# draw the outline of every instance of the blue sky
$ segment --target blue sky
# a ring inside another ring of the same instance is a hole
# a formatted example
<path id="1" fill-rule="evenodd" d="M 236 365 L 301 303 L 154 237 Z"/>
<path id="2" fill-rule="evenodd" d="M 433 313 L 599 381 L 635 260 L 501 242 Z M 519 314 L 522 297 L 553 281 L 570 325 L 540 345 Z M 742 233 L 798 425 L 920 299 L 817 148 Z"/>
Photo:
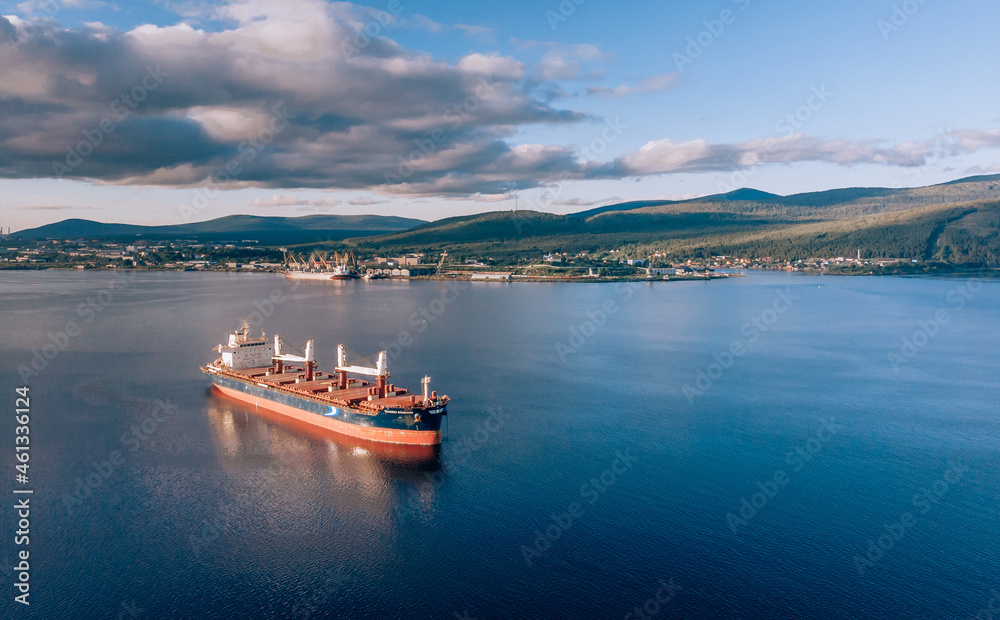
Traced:
<path id="1" fill-rule="evenodd" d="M 994 33 L 1000 7 L 986 0 L 810 3 L 751 0 L 700 2 L 555 1 L 326 3 L 316 0 L 177 1 L 119 3 L 93 0 L 0 3 L 0 224 L 17 230 L 71 217 L 149 224 L 202 220 L 237 213 L 295 216 L 319 213 L 372 213 L 429 219 L 514 207 L 512 188 L 518 188 L 518 206 L 562 214 L 622 200 L 691 197 L 747 186 L 782 194 L 847 186 L 920 186 L 1000 170 L 1000 42 Z M 120 97 L 131 92 L 143 98 L 124 108 Z"/>

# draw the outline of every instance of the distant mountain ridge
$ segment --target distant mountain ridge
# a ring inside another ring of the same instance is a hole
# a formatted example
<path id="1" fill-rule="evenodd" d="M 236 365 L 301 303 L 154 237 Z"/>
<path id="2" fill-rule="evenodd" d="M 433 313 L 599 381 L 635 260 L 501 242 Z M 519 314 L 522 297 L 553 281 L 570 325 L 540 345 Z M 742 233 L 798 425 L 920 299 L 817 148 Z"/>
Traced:
<path id="1" fill-rule="evenodd" d="M 659 252 L 687 258 L 725 255 L 788 257 L 854 255 L 860 248 L 867 256 L 937 260 L 967 264 L 1000 265 L 1000 175 L 972 177 L 944 184 L 915 188 L 844 188 L 782 196 L 747 188 L 727 193 L 688 200 L 631 201 L 564 215 L 530 211 L 502 211 L 448 218 L 384 236 L 347 239 L 346 244 L 357 249 L 391 252 L 422 251 L 512 259 L 539 252 L 575 253 L 619 249 L 639 257 Z"/>
<path id="2" fill-rule="evenodd" d="M 784 196 L 750 188 L 740 188 L 729 192 L 688 199 L 632 201 L 608 205 L 570 214 L 573 217 L 587 217 L 613 211 L 630 211 L 638 209 L 671 205 L 693 205 L 713 203 L 751 202 L 810 207 L 835 206 L 846 202 L 911 194 L 929 194 L 937 188 L 942 192 L 950 191 L 952 186 L 1000 183 L 1000 174 L 967 177 L 935 185 L 912 188 L 857 187 L 839 188 L 794 194 Z M 990 199 L 990 195 L 976 198 Z"/>
<path id="3" fill-rule="evenodd" d="M 404 230 L 427 223 L 423 220 L 390 216 L 366 215 L 314 215 L 291 217 L 232 215 L 206 221 L 175 225 L 149 226 L 99 222 L 82 219 L 70 219 L 15 233 L 11 237 L 23 239 L 104 239 L 129 238 L 160 239 L 193 238 L 204 241 L 212 241 L 252 239 L 263 243 L 300 243 L 323 239 L 337 240 L 352 236 L 383 234 Z"/>
<path id="4" fill-rule="evenodd" d="M 293 218 L 238 215 L 197 223 L 168 226 L 140 226 L 69 220 L 17 233 L 13 237 L 73 239 L 80 238 L 133 239 L 193 238 L 205 241 L 238 241 L 252 239 L 263 245 L 296 245 L 302 250 L 319 243 L 371 253 L 427 252 L 518 260 L 545 252 L 585 253 L 615 249 L 640 257 L 658 252 L 678 258 L 723 255 L 795 258 L 863 254 L 868 256 L 932 260 L 959 264 L 1000 266 L 1000 175 L 980 175 L 922 188 L 842 188 L 783 196 L 748 188 L 687 200 L 630 201 L 563 215 L 534 211 L 500 211 L 445 218 L 434 222 L 396 217 L 317 215 Z"/>

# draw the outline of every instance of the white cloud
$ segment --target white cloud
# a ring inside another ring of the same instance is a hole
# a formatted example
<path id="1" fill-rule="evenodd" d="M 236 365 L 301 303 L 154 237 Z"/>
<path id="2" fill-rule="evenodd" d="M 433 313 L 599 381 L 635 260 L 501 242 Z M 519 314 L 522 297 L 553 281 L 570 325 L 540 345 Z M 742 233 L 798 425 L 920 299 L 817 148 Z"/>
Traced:
<path id="1" fill-rule="evenodd" d="M 632 175 L 643 175 L 667 172 L 680 171 L 693 163 L 706 160 L 712 154 L 712 148 L 705 140 L 701 139 L 678 143 L 669 139 L 647 142 L 637 151 L 622 158 L 623 163 Z"/>
<path id="2" fill-rule="evenodd" d="M 457 63 L 458 69 L 465 72 L 483 75 L 498 79 L 518 80 L 522 78 L 524 73 L 523 64 L 515 59 L 494 54 L 486 55 L 478 53 L 474 53 L 463 57 Z"/>
<path id="3" fill-rule="evenodd" d="M 980 149 L 1000 146 L 1000 131 L 992 130 L 981 131 L 963 130 L 943 135 L 943 140 L 909 141 L 893 146 L 884 146 L 876 140 L 840 140 L 828 141 L 799 134 L 779 138 L 759 139 L 733 144 L 710 144 L 702 139 L 678 143 L 667 139 L 649 142 L 636 151 L 619 159 L 617 163 L 624 174 L 637 176 L 678 172 L 697 172 L 724 171 L 770 163 L 823 162 L 846 166 L 862 164 L 885 164 L 904 167 L 924 166 L 931 158 L 974 152 Z M 942 142 L 947 145 L 947 153 L 942 154 Z"/>
<path id="4" fill-rule="evenodd" d="M 37 20 L 27 29 L 23 20 L 3 19 L 0 28 L 21 37 L 17 51 L 0 44 L 0 66 L 5 66 L 0 95 L 23 102 L 0 118 L 0 176 L 10 178 L 51 177 L 54 163 L 67 158 L 67 148 L 79 143 L 81 131 L 97 127 L 107 114 L 108 103 L 138 87 L 144 96 L 100 143 L 57 174 L 104 183 L 179 186 L 205 185 L 232 166 L 224 186 L 372 188 L 386 184 L 388 175 L 438 128 L 448 132 L 422 164 L 407 173 L 407 182 L 433 186 L 448 172 L 464 177 L 464 185 L 475 186 L 479 168 L 490 168 L 509 151 L 503 140 L 529 124 L 574 123 L 587 117 L 583 113 L 557 109 L 528 95 L 520 85 L 527 67 L 512 57 L 474 52 L 453 63 L 398 46 L 381 26 L 375 37 L 364 33 L 374 18 L 372 10 L 345 3 L 327 4 L 318 0 L 237 0 L 215 8 L 211 17 L 231 25 L 209 33 L 184 22 L 171 26 L 143 25 L 123 33 L 104 27 L 64 28 L 51 20 Z M 163 69 L 165 80 L 154 89 L 143 90 L 144 73 L 151 66 Z M 273 132 L 276 107 L 287 111 L 288 120 Z M 491 189 L 495 182 L 488 181 L 478 189 Z"/>
<path id="5" fill-rule="evenodd" d="M 356 206 L 367 206 L 389 202 L 386 200 L 381 200 L 369 197 L 357 197 L 359 198 L 349 199 L 348 204 Z"/>
<path id="6" fill-rule="evenodd" d="M 18 210 L 31 211 L 44 211 L 67 210 L 80 210 L 93 209 L 93 207 L 87 206 L 72 206 L 40 205 L 32 205 L 30 206 L 24 206 L 14 207 Z"/>
<path id="7" fill-rule="evenodd" d="M 426 16 L 421 14 L 417 14 L 408 20 L 408 24 L 413 27 L 426 30 L 435 33 L 440 33 L 447 30 L 447 25 L 437 22 Z"/>
<path id="8" fill-rule="evenodd" d="M 243 140 L 256 134 L 265 127 L 272 116 L 265 111 L 252 108 L 234 108 L 220 107 L 212 108 L 199 106 L 190 108 L 187 112 L 187 117 L 201 125 L 208 135 L 215 139 L 226 141 Z"/>
<path id="9" fill-rule="evenodd" d="M 333 198 L 305 200 L 296 195 L 280 195 L 276 194 L 269 198 L 263 199 L 258 197 L 253 200 L 250 205 L 252 207 L 263 208 L 293 206 L 326 207 L 336 206 L 342 202 L 339 199 Z"/>
<path id="10" fill-rule="evenodd" d="M 389 37 L 392 28 L 380 25 L 372 37 L 364 29 L 379 22 L 372 8 L 317 0 L 234 0 L 208 9 L 226 25 L 206 31 L 191 19 L 172 26 L 143 25 L 124 33 L 99 24 L 65 29 L 52 19 L 0 18 L 0 37 L 14 37 L 18 46 L 0 45 L 0 98 L 15 102 L 0 115 L 0 177 L 9 179 L 61 177 L 99 183 L 184 187 L 220 184 L 227 188 L 247 187 L 332 189 L 414 196 L 465 195 L 485 200 L 506 194 L 513 184 L 523 189 L 565 180 L 613 179 L 684 172 L 717 172 L 758 165 L 820 162 L 836 165 L 878 164 L 912 167 L 943 158 L 1000 146 L 1000 130 L 960 129 L 931 140 L 917 139 L 891 144 L 876 139 L 842 140 L 796 135 L 729 143 L 658 136 L 633 152 L 611 161 L 584 160 L 572 144 L 514 144 L 536 126 L 568 125 L 594 119 L 582 111 L 553 107 L 565 94 L 554 80 L 586 80 L 610 57 L 595 45 L 513 40 L 514 48 L 538 59 L 528 63 L 518 57 L 474 51 L 453 62 L 404 47 Z M 589 89 L 595 95 L 613 97 L 662 91 L 674 84 L 674 74 L 659 74 L 635 84 Z M 139 88 L 143 95 L 109 133 L 97 132 L 111 102 Z M 257 199 L 256 206 L 331 206 L 335 204 L 276 195 Z M 143 86 L 148 67 L 163 67 L 164 79 L 154 90 Z M 86 135 L 100 135 L 100 145 L 86 145 L 87 155 L 67 158 Z M 288 112 L 279 129 L 264 132 L 275 121 L 276 108 Z M 248 148 L 245 143 L 263 135 L 267 137 Z"/>
<path id="11" fill-rule="evenodd" d="M 483 26 L 462 24 L 455 24 L 454 28 L 463 32 L 470 37 L 477 38 L 489 43 L 495 44 L 494 34 L 496 33 L 495 29 Z"/>
<path id="12" fill-rule="evenodd" d="M 584 75 L 582 61 L 597 61 L 600 57 L 600 52 L 594 46 L 581 46 L 570 48 L 556 48 L 545 53 L 536 67 L 536 73 L 541 80 L 575 80 Z"/>
<path id="13" fill-rule="evenodd" d="M 1000 173 L 1000 164 L 997 164 L 984 168 L 980 166 L 973 166 L 965 170 L 963 174 L 970 175 L 991 175 Z"/>
<path id="14" fill-rule="evenodd" d="M 621 201 L 621 199 L 617 197 L 595 200 L 588 200 L 581 198 L 572 198 L 557 200 L 552 203 L 561 206 L 588 207 L 598 205 L 614 204 Z"/>
<path id="15" fill-rule="evenodd" d="M 472 197 L 475 202 L 493 203 L 506 201 L 512 199 L 512 195 L 508 193 L 499 193 L 495 194 L 477 194 Z"/>
<path id="16" fill-rule="evenodd" d="M 650 77 L 633 87 L 621 85 L 614 89 L 605 87 L 589 87 L 587 90 L 588 94 L 596 95 L 606 97 L 622 97 L 633 94 L 643 94 L 664 91 L 670 88 L 676 84 L 678 77 L 678 73 L 674 72 L 673 73 L 661 74 Z"/>

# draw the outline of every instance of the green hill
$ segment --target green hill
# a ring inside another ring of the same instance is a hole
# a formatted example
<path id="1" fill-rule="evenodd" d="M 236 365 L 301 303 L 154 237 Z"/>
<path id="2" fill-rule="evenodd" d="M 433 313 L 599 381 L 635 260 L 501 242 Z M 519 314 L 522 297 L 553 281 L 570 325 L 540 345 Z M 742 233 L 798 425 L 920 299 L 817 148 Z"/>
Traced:
<path id="1" fill-rule="evenodd" d="M 752 257 L 773 257 L 790 260 L 817 257 L 853 256 L 860 249 L 864 258 L 895 258 L 942 261 L 957 264 L 1000 265 L 1000 202 L 978 202 L 920 207 L 905 211 L 863 216 L 851 219 L 791 225 L 762 231 L 743 231 L 733 234 L 706 235 L 666 245 L 667 251 L 693 257 L 705 257 L 719 254 Z"/>
<path id="2" fill-rule="evenodd" d="M 996 177 L 974 177 L 942 185 L 919 188 L 846 188 L 781 197 L 750 189 L 685 201 L 640 201 L 607 206 L 566 216 L 530 211 L 507 211 L 452 218 L 424 224 L 400 233 L 346 240 L 351 247 L 378 252 L 446 251 L 471 256 L 488 256 L 500 261 L 535 256 L 540 252 L 593 252 L 624 248 L 638 257 L 659 251 L 685 258 L 727 255 L 789 259 L 854 255 L 860 247 L 865 256 L 947 261 L 951 263 L 1000 265 L 998 238 L 1000 180 Z"/>
<path id="3" fill-rule="evenodd" d="M 513 263 L 521 259 L 537 260 L 541 252 L 590 253 L 620 250 L 636 258 L 659 252 L 681 259 L 725 255 L 753 258 L 771 257 L 784 260 L 855 255 L 860 248 L 865 257 L 940 261 L 952 264 L 1000 266 L 1000 175 L 971 177 L 939 185 L 916 188 L 844 188 L 785 196 L 749 189 L 682 201 L 634 201 L 563 215 L 531 211 L 500 211 L 428 222 L 396 217 L 315 215 L 295 218 L 236 216 L 183 225 L 149 227 L 70 220 L 15 234 L 14 238 L 61 238 L 146 239 L 191 238 L 207 241 L 239 241 L 252 238 L 262 245 L 290 245 L 306 251 L 321 244 L 326 250 L 351 248 L 362 254 L 392 254 L 421 251 L 432 255 L 445 251 L 462 256 L 491 258 L 500 263 Z"/>
<path id="4" fill-rule="evenodd" d="M 313 215 L 298 217 L 267 217 L 244 215 L 233 215 L 196 223 L 160 226 L 146 226 L 122 224 L 109 224 L 80 219 L 69 219 L 32 229 L 20 231 L 11 236 L 16 239 L 126 239 L 130 238 L 159 239 L 193 238 L 202 241 L 239 241 L 250 238 L 264 244 L 301 243 L 343 239 L 350 236 L 381 234 L 407 229 L 426 222 L 420 220 L 390 216 L 362 215 Z"/>

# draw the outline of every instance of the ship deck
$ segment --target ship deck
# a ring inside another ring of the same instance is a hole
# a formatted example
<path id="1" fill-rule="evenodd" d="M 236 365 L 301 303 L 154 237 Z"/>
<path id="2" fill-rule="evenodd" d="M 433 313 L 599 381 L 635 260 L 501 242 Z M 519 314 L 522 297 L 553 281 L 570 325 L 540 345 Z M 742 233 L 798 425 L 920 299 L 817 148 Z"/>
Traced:
<path id="1" fill-rule="evenodd" d="M 414 406 L 411 397 L 415 397 L 417 405 L 423 401 L 421 395 L 413 394 L 400 387 L 388 383 L 385 398 L 369 398 L 369 390 L 378 385 L 374 382 L 354 377 L 348 377 L 348 387 L 344 389 L 339 388 L 336 375 L 324 372 L 314 371 L 312 381 L 306 381 L 306 371 L 302 368 L 286 366 L 283 373 L 277 373 L 270 367 L 235 369 L 226 368 L 217 370 L 217 374 L 319 401 L 337 407 L 348 407 L 374 414 L 388 407 L 397 407 L 408 408 Z"/>

